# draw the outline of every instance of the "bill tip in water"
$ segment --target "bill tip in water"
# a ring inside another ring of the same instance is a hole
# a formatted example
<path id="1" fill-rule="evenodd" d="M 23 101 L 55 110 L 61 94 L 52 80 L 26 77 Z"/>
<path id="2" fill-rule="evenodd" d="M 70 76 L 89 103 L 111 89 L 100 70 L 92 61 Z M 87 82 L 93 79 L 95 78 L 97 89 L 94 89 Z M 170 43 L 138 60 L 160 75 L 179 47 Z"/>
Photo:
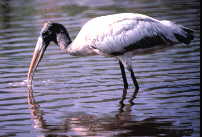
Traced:
<path id="1" fill-rule="evenodd" d="M 27 86 L 30 87 L 32 86 L 32 82 L 29 80 L 27 80 Z"/>
<path id="2" fill-rule="evenodd" d="M 32 86 L 32 78 L 29 74 L 28 77 L 26 81 L 27 81 L 27 86 Z"/>

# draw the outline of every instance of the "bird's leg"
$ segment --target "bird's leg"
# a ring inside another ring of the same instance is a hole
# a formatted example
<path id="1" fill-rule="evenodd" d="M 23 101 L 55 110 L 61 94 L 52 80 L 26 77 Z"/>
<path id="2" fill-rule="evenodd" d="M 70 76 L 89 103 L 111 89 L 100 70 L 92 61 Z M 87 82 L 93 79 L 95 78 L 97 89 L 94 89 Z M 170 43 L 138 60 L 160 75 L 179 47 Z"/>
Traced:
<path id="1" fill-rule="evenodd" d="M 128 84 L 125 71 L 124 66 L 120 60 L 119 61 L 121 71 L 124 84 L 124 89 L 127 90 L 128 88 Z"/>
<path id="2" fill-rule="evenodd" d="M 132 81 L 133 79 L 133 84 L 135 85 L 136 89 L 135 91 L 138 92 L 139 90 L 139 86 L 134 73 L 132 67 L 128 68 L 129 72 L 130 70 Z"/>

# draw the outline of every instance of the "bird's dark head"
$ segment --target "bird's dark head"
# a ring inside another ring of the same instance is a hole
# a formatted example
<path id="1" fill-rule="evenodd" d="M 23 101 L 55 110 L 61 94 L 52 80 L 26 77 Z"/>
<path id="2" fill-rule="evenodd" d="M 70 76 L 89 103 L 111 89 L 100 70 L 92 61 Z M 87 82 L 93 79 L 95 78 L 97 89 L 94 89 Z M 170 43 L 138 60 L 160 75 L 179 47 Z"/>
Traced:
<path id="1" fill-rule="evenodd" d="M 42 39 L 45 45 L 48 46 L 51 41 L 52 41 L 58 45 L 61 49 L 65 49 L 71 42 L 71 40 L 68 33 L 66 29 L 62 24 L 51 22 L 47 22 L 47 24 L 46 22 L 41 30 L 40 36 Z"/>
<path id="2" fill-rule="evenodd" d="M 46 22 L 48 23 L 44 23 L 43 27 L 42 27 L 40 35 L 36 44 L 32 59 L 29 69 L 28 76 L 28 80 L 31 81 L 33 76 L 33 74 L 37 67 L 40 61 L 41 60 L 46 49 L 50 43 L 50 42 L 54 42 L 57 45 L 62 49 L 68 48 L 67 47 L 71 42 L 71 40 L 68 33 L 66 29 L 62 24 L 50 22 Z"/>

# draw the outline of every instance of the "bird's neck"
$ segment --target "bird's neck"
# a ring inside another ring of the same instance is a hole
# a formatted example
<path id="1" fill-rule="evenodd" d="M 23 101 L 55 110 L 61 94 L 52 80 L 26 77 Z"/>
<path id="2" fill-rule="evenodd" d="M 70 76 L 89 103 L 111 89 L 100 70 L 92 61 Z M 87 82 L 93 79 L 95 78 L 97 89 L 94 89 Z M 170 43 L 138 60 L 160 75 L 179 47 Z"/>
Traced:
<path id="1" fill-rule="evenodd" d="M 68 48 L 71 43 L 72 43 L 71 38 L 70 38 L 68 33 L 62 32 L 60 33 L 58 33 L 57 36 L 56 41 L 57 39 L 57 44 L 60 48 L 61 49 L 65 51 L 67 51 Z"/>

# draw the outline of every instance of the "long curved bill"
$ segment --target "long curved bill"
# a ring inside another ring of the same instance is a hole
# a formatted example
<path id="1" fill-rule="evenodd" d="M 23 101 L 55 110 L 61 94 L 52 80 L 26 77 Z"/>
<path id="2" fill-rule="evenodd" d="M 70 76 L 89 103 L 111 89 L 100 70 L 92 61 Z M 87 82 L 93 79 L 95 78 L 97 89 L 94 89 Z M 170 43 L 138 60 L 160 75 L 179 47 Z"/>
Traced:
<path id="1" fill-rule="evenodd" d="M 32 85 L 32 81 L 34 73 L 39 63 L 42 58 L 47 46 L 45 44 L 43 41 L 42 37 L 40 36 L 38 39 L 35 49 L 33 53 L 33 56 L 30 64 L 27 78 L 28 82 L 28 85 Z"/>

